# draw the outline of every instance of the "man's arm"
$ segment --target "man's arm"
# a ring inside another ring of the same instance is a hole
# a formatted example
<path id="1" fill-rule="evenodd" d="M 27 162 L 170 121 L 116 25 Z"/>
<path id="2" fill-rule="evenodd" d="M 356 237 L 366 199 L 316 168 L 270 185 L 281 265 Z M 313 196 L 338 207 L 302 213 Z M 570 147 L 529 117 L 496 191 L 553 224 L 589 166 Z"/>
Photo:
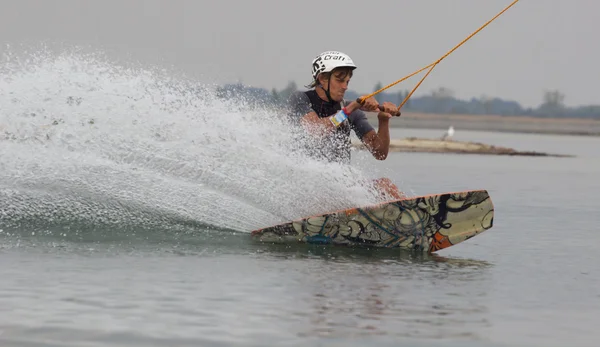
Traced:
<path id="1" fill-rule="evenodd" d="M 312 134 L 322 136 L 330 132 L 336 128 L 336 127 L 332 122 L 329 117 L 324 118 L 320 118 L 313 110 L 301 118 L 301 123 L 305 130 Z"/>
<path id="2" fill-rule="evenodd" d="M 372 130 L 363 136 L 362 141 L 370 152 L 371 152 L 375 159 L 380 160 L 385 160 L 389 152 L 390 137 L 389 130 L 389 119 L 383 119 L 379 118 L 379 124 L 377 132 L 374 130 Z"/>
<path id="3" fill-rule="evenodd" d="M 355 129 L 361 140 L 372 154 L 377 160 L 385 160 L 389 152 L 390 139 L 389 122 L 393 113 L 400 114 L 393 103 L 386 102 L 382 104 L 384 111 L 379 113 L 378 116 L 379 124 L 377 132 L 369 124 L 364 113 L 360 114 L 354 119 Z"/>
<path id="4" fill-rule="evenodd" d="M 322 118 L 318 117 L 317 113 L 312 109 L 310 101 L 307 95 L 302 92 L 296 92 L 289 98 L 288 105 L 292 118 L 299 122 L 309 133 L 317 135 L 322 135 L 335 128 L 332 122 L 327 118 Z"/>
<path id="5" fill-rule="evenodd" d="M 362 105 L 355 101 L 348 104 L 338 113 L 329 117 L 321 118 L 313 111 L 310 112 L 302 117 L 302 123 L 312 134 L 324 135 L 333 130 L 343 122 L 347 120 L 354 111 L 361 109 Z M 374 98 L 369 98 L 367 107 L 371 109 L 376 109 L 378 105 Z"/>

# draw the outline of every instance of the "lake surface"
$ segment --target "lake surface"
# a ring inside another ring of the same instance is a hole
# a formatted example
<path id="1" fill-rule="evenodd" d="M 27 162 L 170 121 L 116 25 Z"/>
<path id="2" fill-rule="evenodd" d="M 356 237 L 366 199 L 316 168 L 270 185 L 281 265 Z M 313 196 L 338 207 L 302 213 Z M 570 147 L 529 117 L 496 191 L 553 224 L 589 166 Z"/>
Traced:
<path id="1" fill-rule="evenodd" d="M 600 280 L 598 244 L 600 172 L 599 138 L 460 132 L 455 137 L 523 149 L 574 154 L 576 158 L 508 157 L 473 155 L 393 153 L 387 161 L 377 163 L 401 188 L 414 194 L 487 188 L 496 207 L 495 225 L 490 231 L 435 255 L 300 245 L 288 247 L 250 243 L 247 233 L 211 229 L 171 237 L 158 231 L 139 238 L 131 235 L 96 241 L 92 235 L 83 240 L 57 236 L 31 235 L 26 232 L 1 237 L 0 340 L 3 346 L 162 346 L 233 345 L 246 346 L 279 345 L 361 346 L 366 345 L 454 346 L 477 345 L 506 346 L 592 346 L 600 335 L 595 327 L 600 309 Z M 438 132 L 396 129 L 394 135 L 436 137 Z M 366 161 L 360 153 L 356 161 Z M 110 231 L 94 230 L 101 235 Z"/>
<path id="2" fill-rule="evenodd" d="M 456 131 L 455 138 L 527 150 L 577 155 L 569 158 L 407 153 L 394 153 L 379 163 L 363 152 L 355 153 L 352 167 L 322 165 L 296 156 L 287 150 L 293 144 L 286 128 L 276 124 L 277 114 L 254 111 L 223 101 L 203 99 L 183 81 L 164 80 L 152 72 L 124 70 L 86 57 L 39 57 L 32 68 L 5 65 L 0 80 L 0 338 L 1 346 L 400 346 L 595 346 L 600 335 L 596 326 L 600 307 L 599 232 L 600 138 Z M 311 245 L 270 245 L 251 242 L 249 231 L 305 215 L 374 202 L 368 192 L 360 187 L 362 178 L 385 175 L 411 196 L 474 189 L 488 189 L 495 206 L 494 228 L 472 239 L 433 255 L 388 250 L 356 249 Z M 393 137 L 440 137 L 441 130 L 393 129 Z"/>

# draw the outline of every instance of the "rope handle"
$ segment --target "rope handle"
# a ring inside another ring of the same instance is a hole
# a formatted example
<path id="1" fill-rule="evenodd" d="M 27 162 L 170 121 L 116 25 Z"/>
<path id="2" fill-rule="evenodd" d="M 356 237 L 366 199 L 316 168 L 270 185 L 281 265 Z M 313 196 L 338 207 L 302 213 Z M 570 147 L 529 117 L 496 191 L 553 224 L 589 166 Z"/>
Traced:
<path id="1" fill-rule="evenodd" d="M 392 116 L 398 116 L 398 118 L 401 114 L 399 108 L 398 109 L 396 112 L 392 113 Z M 363 101 L 360 97 L 356 99 L 356 103 L 357 102 L 362 105 L 364 105 L 364 99 Z M 378 106 L 379 111 L 384 112 L 385 110 L 383 106 L 379 105 Z"/>

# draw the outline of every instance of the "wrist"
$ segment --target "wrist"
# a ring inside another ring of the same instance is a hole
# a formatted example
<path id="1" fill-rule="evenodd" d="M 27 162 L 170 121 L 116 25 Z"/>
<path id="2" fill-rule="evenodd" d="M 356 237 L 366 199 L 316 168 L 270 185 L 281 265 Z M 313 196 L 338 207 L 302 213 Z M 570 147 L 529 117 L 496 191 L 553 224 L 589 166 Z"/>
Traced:
<path id="1" fill-rule="evenodd" d="M 344 110 L 345 108 L 336 113 L 335 115 L 329 117 L 329 119 L 334 126 L 337 127 L 343 123 L 348 117 L 345 111 Z"/>
<path id="2" fill-rule="evenodd" d="M 349 104 L 349 105 L 344 108 L 346 110 L 346 114 L 349 114 L 353 112 L 358 109 L 360 109 L 361 105 L 356 101 L 354 101 Z"/>

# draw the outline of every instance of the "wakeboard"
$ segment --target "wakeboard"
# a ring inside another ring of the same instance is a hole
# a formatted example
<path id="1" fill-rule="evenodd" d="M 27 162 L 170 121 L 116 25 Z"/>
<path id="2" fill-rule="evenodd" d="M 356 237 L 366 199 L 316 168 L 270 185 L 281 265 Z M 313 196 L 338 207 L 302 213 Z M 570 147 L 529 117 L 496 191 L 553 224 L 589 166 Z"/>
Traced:
<path id="1" fill-rule="evenodd" d="M 344 245 L 410 249 L 432 253 L 455 245 L 471 238 L 493 227 L 494 207 L 487 190 L 473 190 L 404 198 L 375 205 L 349 209 L 303 218 L 278 225 L 252 231 L 251 236 L 258 241 L 276 243 L 297 242 Z"/>

